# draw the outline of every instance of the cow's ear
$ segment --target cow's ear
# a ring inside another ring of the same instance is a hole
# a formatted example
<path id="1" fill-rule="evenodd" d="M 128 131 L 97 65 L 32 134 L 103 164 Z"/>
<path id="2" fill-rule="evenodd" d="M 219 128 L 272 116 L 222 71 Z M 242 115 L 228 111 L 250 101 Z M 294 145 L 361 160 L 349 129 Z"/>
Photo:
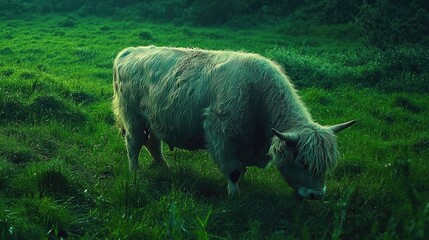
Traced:
<path id="1" fill-rule="evenodd" d="M 286 141 L 288 143 L 294 144 L 298 143 L 299 138 L 298 134 L 294 133 L 283 133 L 273 128 L 272 129 L 272 130 L 275 136 L 276 136 L 282 140 Z"/>
<path id="2" fill-rule="evenodd" d="M 347 128 L 357 122 L 355 121 L 357 120 L 351 120 L 353 121 L 349 121 L 344 123 L 334 125 L 329 127 L 334 133 L 337 133 Z"/>

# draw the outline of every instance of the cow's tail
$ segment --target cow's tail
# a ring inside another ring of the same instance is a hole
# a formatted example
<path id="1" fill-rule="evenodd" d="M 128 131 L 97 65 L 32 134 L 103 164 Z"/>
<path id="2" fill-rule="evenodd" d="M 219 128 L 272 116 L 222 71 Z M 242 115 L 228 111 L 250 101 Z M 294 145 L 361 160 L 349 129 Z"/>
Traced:
<path id="1" fill-rule="evenodd" d="M 114 63 L 113 70 L 113 94 L 112 103 L 113 111 L 116 122 L 116 124 L 118 127 L 122 136 L 125 136 L 125 129 L 123 120 L 120 113 L 121 113 L 121 107 L 122 97 L 120 91 L 120 85 L 121 81 L 120 80 L 120 76 L 118 66 L 118 58 L 116 58 Z"/>

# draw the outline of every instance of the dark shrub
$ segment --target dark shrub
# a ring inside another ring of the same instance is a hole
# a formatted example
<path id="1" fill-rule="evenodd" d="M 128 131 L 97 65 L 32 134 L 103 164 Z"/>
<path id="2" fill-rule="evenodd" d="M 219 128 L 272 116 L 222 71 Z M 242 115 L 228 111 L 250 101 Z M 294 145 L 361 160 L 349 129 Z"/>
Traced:
<path id="1" fill-rule="evenodd" d="M 320 0 L 316 1 L 307 1 L 299 12 L 297 17 L 307 20 L 305 19 L 315 20 L 322 23 L 332 24 L 335 23 L 343 23 L 352 21 L 359 11 L 359 9 L 363 2 L 362 0 Z"/>
<path id="2" fill-rule="evenodd" d="M 404 44 L 388 49 L 384 51 L 384 57 L 383 62 L 386 66 L 389 72 L 412 72 L 418 74 L 428 72 L 429 60 L 429 51 L 424 47 L 418 45 Z"/>
<path id="3" fill-rule="evenodd" d="M 85 2 L 85 0 L 80 0 L 66 1 L 50 0 L 53 7 L 54 11 L 61 12 L 70 12 L 78 10 Z M 41 2 L 45 2 L 47 0 L 41 0 Z M 49 0 L 48 1 L 49 3 Z"/>
<path id="4" fill-rule="evenodd" d="M 183 22 L 185 19 L 185 13 L 186 9 L 189 5 L 185 1 L 181 0 L 149 0 L 142 3 L 135 5 L 142 19 L 147 19 L 164 22 L 168 21 L 169 22 L 173 21 L 178 22 L 178 21 Z"/>
<path id="5" fill-rule="evenodd" d="M 0 0 L 0 18 L 9 18 L 13 17 L 18 14 L 20 14 L 23 10 L 22 2 L 19 0 Z"/>
<path id="6" fill-rule="evenodd" d="M 115 9 L 113 6 L 113 0 L 106 0 L 102 1 L 92 0 L 88 0 L 90 1 L 85 1 L 82 5 L 79 10 L 79 14 L 85 16 L 89 15 L 110 16 L 114 14 L 115 13 Z"/>
<path id="7" fill-rule="evenodd" d="M 230 16 L 238 12 L 240 6 L 238 1 L 228 0 L 215 1 L 207 0 L 202 0 L 198 1 L 195 1 L 190 7 L 186 9 L 187 14 L 187 18 L 193 23 L 199 25 L 210 25 L 224 23 L 228 20 Z"/>
<path id="8" fill-rule="evenodd" d="M 403 3 L 397 3 L 400 1 L 386 0 L 381 0 L 371 4 L 365 3 L 361 8 L 356 20 L 356 24 L 365 43 L 369 45 L 384 49 L 398 44 L 409 43 L 419 43 L 429 31 L 429 15 L 427 11 L 415 4 Z"/>
<path id="9" fill-rule="evenodd" d="M 422 93 L 429 91 L 429 73 L 427 67 L 429 64 L 429 54 L 427 47 L 423 47 L 417 44 L 412 45 L 410 44 L 403 44 L 405 45 L 400 45 L 386 49 L 378 56 L 379 68 L 382 72 L 380 86 L 384 90 L 403 91 L 421 92 Z"/>

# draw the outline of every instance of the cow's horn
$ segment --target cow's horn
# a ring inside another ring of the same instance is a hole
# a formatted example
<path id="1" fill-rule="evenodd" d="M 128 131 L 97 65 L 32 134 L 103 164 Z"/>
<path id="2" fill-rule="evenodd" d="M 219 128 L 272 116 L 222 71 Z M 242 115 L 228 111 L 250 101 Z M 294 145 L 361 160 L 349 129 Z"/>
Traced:
<path id="1" fill-rule="evenodd" d="M 337 133 L 356 123 L 356 120 L 351 120 L 353 121 L 350 121 L 343 123 L 335 125 L 328 127 L 335 133 Z"/>
<path id="2" fill-rule="evenodd" d="M 279 138 L 287 142 L 292 143 L 297 143 L 299 139 L 298 140 L 298 135 L 294 133 L 283 133 L 273 128 L 272 129 L 273 133 Z"/>

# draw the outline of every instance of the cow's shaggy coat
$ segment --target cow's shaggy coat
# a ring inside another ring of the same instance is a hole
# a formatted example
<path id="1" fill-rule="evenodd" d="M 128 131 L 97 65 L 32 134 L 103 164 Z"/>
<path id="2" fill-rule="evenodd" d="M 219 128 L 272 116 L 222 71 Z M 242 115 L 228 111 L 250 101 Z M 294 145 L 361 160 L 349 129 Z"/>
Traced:
<path id="1" fill-rule="evenodd" d="M 297 159 L 310 169 L 306 172 L 312 177 L 322 179 L 326 172 L 334 168 L 338 155 L 336 140 L 332 128 L 322 126 L 314 122 L 290 81 L 279 65 L 257 54 L 239 52 L 147 46 L 123 49 L 114 61 L 114 90 L 113 107 L 116 118 L 125 136 L 131 168 L 136 168 L 139 151 L 144 144 L 156 161 L 164 161 L 160 148 L 160 139 L 172 147 L 188 149 L 207 149 L 220 169 L 229 181 L 229 190 L 233 194 L 238 190 L 236 183 L 247 166 L 265 167 L 272 158 L 281 171 L 288 165 L 297 165 Z M 296 189 L 294 181 L 285 176 L 290 185 Z M 309 188 L 315 186 L 303 186 Z"/>

